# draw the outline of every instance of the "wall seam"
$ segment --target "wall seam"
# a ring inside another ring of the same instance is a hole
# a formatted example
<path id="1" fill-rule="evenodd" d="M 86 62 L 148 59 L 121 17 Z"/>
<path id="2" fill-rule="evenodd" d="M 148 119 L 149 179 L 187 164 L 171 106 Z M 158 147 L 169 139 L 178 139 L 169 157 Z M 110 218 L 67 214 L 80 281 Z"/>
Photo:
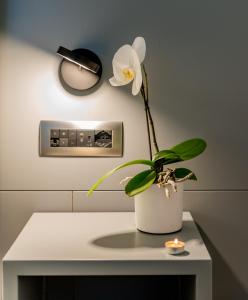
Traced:
<path id="1" fill-rule="evenodd" d="M 14 189 L 8 190 L 10 189 L 5 189 L 1 190 L 0 188 L 0 192 L 87 192 L 88 190 L 49 190 L 19 190 Z M 206 189 L 196 190 L 186 189 L 185 192 L 248 192 L 248 189 Z M 122 192 L 125 190 L 114 190 L 108 189 L 110 190 L 98 190 L 94 192 Z"/>
<path id="2" fill-rule="evenodd" d="M 74 191 L 72 189 L 71 193 L 72 191 L 72 212 L 74 212 Z"/>

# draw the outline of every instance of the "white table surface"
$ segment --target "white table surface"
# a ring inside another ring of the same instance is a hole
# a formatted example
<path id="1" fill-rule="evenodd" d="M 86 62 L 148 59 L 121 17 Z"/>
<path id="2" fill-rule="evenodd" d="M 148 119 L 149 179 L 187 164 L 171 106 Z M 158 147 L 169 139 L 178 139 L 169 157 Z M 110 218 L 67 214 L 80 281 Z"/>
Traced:
<path id="1" fill-rule="evenodd" d="M 34 213 L 16 240 L 3 259 L 4 262 L 11 261 L 63 261 L 102 260 L 106 261 L 111 260 L 187 260 L 211 260 L 209 254 L 189 212 L 185 212 L 183 217 L 184 223 L 182 231 L 173 234 L 161 235 L 153 235 L 137 231 L 135 227 L 135 222 L 134 213 L 126 212 L 118 213 Z M 186 243 L 186 251 L 183 255 L 175 256 L 169 255 L 164 247 L 164 242 L 176 238 Z"/>
<path id="2" fill-rule="evenodd" d="M 189 212 L 185 212 L 183 216 L 183 228 L 180 232 L 164 235 L 156 235 L 139 232 L 135 226 L 135 217 L 133 212 L 100 212 L 98 213 L 34 213 L 3 259 L 3 284 L 4 300 L 18 300 L 18 276 L 34 276 L 38 275 L 51 276 L 63 275 L 68 276 L 115 275 L 194 275 L 196 279 L 195 292 L 197 300 L 212 300 L 212 267 L 211 258 Z M 172 240 L 178 238 L 186 243 L 185 254 L 174 256 L 168 254 L 164 246 L 165 241 Z"/>

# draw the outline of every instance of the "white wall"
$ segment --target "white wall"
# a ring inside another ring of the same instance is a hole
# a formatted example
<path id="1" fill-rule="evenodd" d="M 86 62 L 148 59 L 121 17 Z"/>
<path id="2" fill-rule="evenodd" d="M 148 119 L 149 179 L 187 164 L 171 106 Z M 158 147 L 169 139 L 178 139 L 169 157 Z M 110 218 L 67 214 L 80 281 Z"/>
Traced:
<path id="1" fill-rule="evenodd" d="M 247 38 L 248 28 L 247 16 L 248 2 L 240 0 L 235 1 L 225 0 L 154 1 L 138 0 L 134 1 L 94 0 L 89 1 L 75 0 L 42 0 L 1 0 L 0 75 L 0 180 L 1 252 L 5 251 L 33 211 L 56 210 L 60 211 L 85 210 L 133 210 L 132 201 L 123 198 L 119 182 L 123 177 L 132 175 L 135 169 L 122 171 L 105 182 L 100 189 L 106 191 L 97 193 L 92 208 L 82 193 L 103 173 L 121 162 L 137 158 L 148 157 L 144 114 L 141 98 L 131 96 L 129 88 L 114 88 L 109 86 L 107 79 L 112 76 L 111 62 L 114 52 L 124 43 L 131 43 L 135 36 L 143 34 L 147 43 L 146 67 L 149 76 L 152 111 L 161 148 L 169 147 L 182 140 L 197 136 L 205 138 L 208 142 L 208 150 L 200 157 L 186 164 L 198 174 L 198 182 L 186 185 L 185 208 L 191 210 L 203 232 L 214 260 L 214 277 L 215 299 L 243 299 L 248 296 L 247 271 L 243 263 L 243 256 L 236 254 L 227 242 L 226 236 L 231 236 L 234 243 L 240 243 L 240 238 L 248 240 L 243 234 L 247 228 L 246 218 L 248 189 L 246 172 L 248 147 L 246 130 L 247 100 L 247 55 L 248 45 Z M 41 119 L 62 120 L 115 120 L 124 122 L 124 158 L 41 158 L 38 154 L 38 126 Z M 71 48 L 86 47 L 98 53 L 102 60 L 104 69 L 103 82 L 97 91 L 90 95 L 82 97 L 70 95 L 62 88 L 58 79 L 58 65 L 61 59 L 55 54 L 59 45 Z M 218 285 L 224 273 L 228 288 Z M 14 214 L 16 223 L 2 216 Z M 117 191 L 109 197 L 111 189 Z"/>

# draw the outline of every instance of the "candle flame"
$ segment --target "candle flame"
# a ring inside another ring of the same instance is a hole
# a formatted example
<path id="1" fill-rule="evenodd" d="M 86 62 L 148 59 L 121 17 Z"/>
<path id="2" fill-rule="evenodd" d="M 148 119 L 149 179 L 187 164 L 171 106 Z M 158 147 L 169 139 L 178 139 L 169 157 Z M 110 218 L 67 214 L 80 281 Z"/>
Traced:
<path id="1" fill-rule="evenodd" d="M 174 243 L 177 244 L 178 244 L 178 239 L 176 239 L 178 238 L 174 239 Z"/>

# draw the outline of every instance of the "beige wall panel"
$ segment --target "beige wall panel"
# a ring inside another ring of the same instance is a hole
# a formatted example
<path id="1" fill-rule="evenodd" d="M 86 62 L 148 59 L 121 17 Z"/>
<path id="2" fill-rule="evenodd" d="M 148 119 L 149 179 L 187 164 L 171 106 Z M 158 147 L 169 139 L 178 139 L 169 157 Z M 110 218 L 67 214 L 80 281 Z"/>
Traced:
<path id="1" fill-rule="evenodd" d="M 91 197 L 87 197 L 85 190 L 84 192 L 73 192 L 73 210 L 78 212 L 103 211 L 101 212 L 108 211 L 134 211 L 134 199 L 129 197 L 122 191 L 95 191 Z"/>
<path id="2" fill-rule="evenodd" d="M 46 192 L 43 191 L 39 192 L 0 192 L 0 252 L 1 258 L 5 254 L 7 250 L 11 245 L 33 212 L 58 212 L 62 211 L 63 212 L 72 210 L 72 192 Z"/>

